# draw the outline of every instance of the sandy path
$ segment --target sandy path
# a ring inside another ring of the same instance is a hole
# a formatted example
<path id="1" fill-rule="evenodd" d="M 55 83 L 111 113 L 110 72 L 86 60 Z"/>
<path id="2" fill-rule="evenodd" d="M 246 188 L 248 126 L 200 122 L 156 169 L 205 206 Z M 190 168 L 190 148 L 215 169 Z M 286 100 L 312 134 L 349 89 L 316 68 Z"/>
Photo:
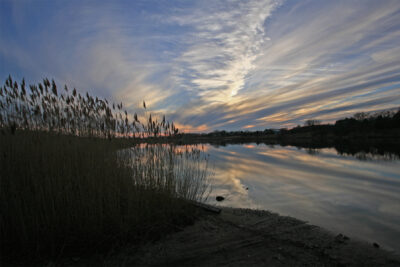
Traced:
<path id="1" fill-rule="evenodd" d="M 220 214 L 210 214 L 202 216 L 196 223 L 153 244 L 148 244 L 139 251 L 127 248 L 118 255 L 107 261 L 106 265 L 131 266 L 400 266 L 400 258 L 397 256 L 366 243 L 355 241 L 341 235 L 336 236 L 321 228 L 290 217 L 285 217 L 265 211 L 260 211 L 224 208 Z"/>

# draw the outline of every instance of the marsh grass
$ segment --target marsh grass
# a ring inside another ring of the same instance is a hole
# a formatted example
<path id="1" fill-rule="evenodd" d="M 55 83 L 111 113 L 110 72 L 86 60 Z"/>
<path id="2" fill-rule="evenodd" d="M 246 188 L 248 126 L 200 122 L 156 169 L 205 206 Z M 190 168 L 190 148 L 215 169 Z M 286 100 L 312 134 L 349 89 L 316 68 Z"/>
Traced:
<path id="1" fill-rule="evenodd" d="M 149 118 L 146 125 L 136 126 L 140 123 L 134 114 L 134 124 L 129 124 L 127 113 L 124 119 L 120 113 L 107 113 L 107 107 L 96 112 L 95 104 L 92 110 L 77 98 L 72 109 L 77 118 L 56 110 L 65 104 L 59 94 L 53 92 L 52 106 L 45 101 L 40 105 L 26 97 L 22 92 L 9 78 L 2 89 L 0 113 L 2 117 L 0 131 L 0 232 L 2 260 L 7 261 L 18 259 L 26 262 L 52 260 L 72 255 L 79 256 L 88 253 L 108 251 L 111 247 L 128 242 L 139 243 L 155 239 L 164 233 L 175 229 L 192 221 L 195 212 L 189 201 L 202 201 L 207 196 L 208 180 L 207 159 L 201 151 L 191 147 L 181 148 L 169 145 L 133 145 L 132 140 L 143 136 L 172 135 L 178 131 L 163 119 L 160 123 Z M 89 95 L 85 103 L 91 102 Z M 51 86 L 46 80 L 44 85 Z M 116 109 L 123 108 L 121 103 Z"/>

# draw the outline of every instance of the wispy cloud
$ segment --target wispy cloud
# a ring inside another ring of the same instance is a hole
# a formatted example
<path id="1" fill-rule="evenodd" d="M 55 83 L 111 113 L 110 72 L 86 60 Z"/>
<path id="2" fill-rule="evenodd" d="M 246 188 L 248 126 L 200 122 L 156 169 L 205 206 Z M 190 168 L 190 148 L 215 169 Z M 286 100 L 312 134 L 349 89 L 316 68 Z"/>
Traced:
<path id="1" fill-rule="evenodd" d="M 260 54 L 260 49 L 267 38 L 264 28 L 264 23 L 278 5 L 277 1 L 267 0 L 265 1 L 233 1 L 209 2 L 199 8 L 194 9 L 191 13 L 169 18 L 170 23 L 177 23 L 181 26 L 187 26 L 191 28 L 183 40 L 186 47 L 180 56 L 174 62 L 175 77 L 176 81 L 184 85 L 186 90 L 194 91 L 202 99 L 206 100 L 208 104 L 216 102 L 226 102 L 244 88 L 247 76 L 254 68 L 254 62 Z"/>
<path id="2" fill-rule="evenodd" d="M 400 47 L 400 4 L 397 0 L 373 1 L 292 1 L 257 0 L 239 1 L 183 1 L 169 2 L 151 0 L 130 2 L 52 1 L 2 1 L 0 24 L 3 37 L 0 46 L 0 73 L 3 78 L 10 73 L 19 77 L 25 76 L 29 80 L 38 80 L 45 76 L 54 77 L 60 82 L 118 101 L 123 101 L 130 110 L 138 107 L 143 99 L 154 113 L 166 113 L 168 118 L 176 121 L 182 129 L 194 131 L 277 128 L 294 126 L 312 118 L 328 122 L 362 111 L 378 110 L 400 106 Z"/>
<path id="3" fill-rule="evenodd" d="M 23 70 L 22 76 L 36 80 L 40 80 L 44 75 L 78 89 L 126 103 L 128 108 L 137 108 L 143 100 L 147 101 L 149 106 L 154 108 L 172 93 L 165 74 L 158 75 L 164 71 L 163 64 L 156 61 L 150 53 L 140 48 L 143 42 L 139 35 L 135 34 L 133 22 L 120 15 L 121 8 L 118 4 L 100 3 L 95 7 L 89 2 L 78 3 L 73 1 L 61 5 L 52 3 L 34 2 L 20 2 L 10 4 L 11 10 L 20 9 L 18 16 L 15 20 L 19 28 L 27 27 L 30 19 L 37 19 L 35 13 L 43 8 L 49 12 L 45 22 L 41 21 L 36 26 L 45 26 L 41 29 L 35 28 L 33 32 L 24 32 L 27 41 L 35 39 L 37 43 L 25 43 L 6 39 L 0 46 L 0 52 L 10 61 L 8 65 L 16 65 Z M 2 76 L 7 70 L 2 65 Z"/>
<path id="4" fill-rule="evenodd" d="M 368 5 L 347 2 L 332 4 L 326 4 L 315 7 L 314 2 L 285 6 L 273 15 L 271 21 L 267 21 L 265 31 L 271 40 L 262 44 L 246 81 L 246 85 L 237 96 L 222 104 L 208 109 L 202 115 L 196 114 L 195 119 L 203 124 L 207 119 L 211 128 L 245 128 L 249 123 L 259 128 L 271 127 L 294 126 L 310 118 L 322 119 L 328 122 L 354 113 L 361 110 L 376 110 L 384 108 L 392 108 L 400 105 L 400 96 L 398 92 L 400 85 L 400 63 L 398 43 L 400 43 L 398 14 L 400 6 L 396 1 L 388 1 L 383 5 L 374 4 Z"/>

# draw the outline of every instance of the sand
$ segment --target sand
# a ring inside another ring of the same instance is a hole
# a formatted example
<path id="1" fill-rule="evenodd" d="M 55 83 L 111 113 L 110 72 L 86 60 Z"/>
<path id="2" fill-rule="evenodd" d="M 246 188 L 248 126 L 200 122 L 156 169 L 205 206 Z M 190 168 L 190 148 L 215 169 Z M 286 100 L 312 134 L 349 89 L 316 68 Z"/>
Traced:
<path id="1" fill-rule="evenodd" d="M 266 211 L 242 209 L 222 208 L 221 214 L 203 212 L 193 225 L 188 226 L 180 231 L 171 234 L 156 242 L 150 243 L 140 248 L 128 247 L 104 261 L 104 265 L 113 266 L 400 266 L 400 255 L 385 251 L 373 244 L 355 240 L 349 237 L 336 233 L 331 233 L 326 230 L 291 217 L 287 217 Z"/>

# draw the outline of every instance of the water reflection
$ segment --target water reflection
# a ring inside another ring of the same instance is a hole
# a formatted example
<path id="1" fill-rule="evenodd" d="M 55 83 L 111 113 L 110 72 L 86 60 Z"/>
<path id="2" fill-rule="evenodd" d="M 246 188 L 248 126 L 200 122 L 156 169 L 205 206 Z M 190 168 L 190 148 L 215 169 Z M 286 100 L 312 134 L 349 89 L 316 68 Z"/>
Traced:
<path id="1" fill-rule="evenodd" d="M 338 153 L 335 148 L 311 149 L 298 148 L 293 146 L 265 145 L 233 145 L 214 147 L 210 145 L 205 146 L 210 156 L 210 162 L 214 164 L 213 192 L 209 201 L 214 204 L 238 207 L 266 209 L 277 212 L 283 215 L 289 215 L 329 229 L 337 233 L 340 232 L 356 238 L 378 243 L 389 249 L 400 250 L 400 162 L 397 157 L 387 153 L 374 154 L 370 151 L 359 154 Z M 217 194 L 225 197 L 226 201 L 216 203 L 215 198 Z"/>

